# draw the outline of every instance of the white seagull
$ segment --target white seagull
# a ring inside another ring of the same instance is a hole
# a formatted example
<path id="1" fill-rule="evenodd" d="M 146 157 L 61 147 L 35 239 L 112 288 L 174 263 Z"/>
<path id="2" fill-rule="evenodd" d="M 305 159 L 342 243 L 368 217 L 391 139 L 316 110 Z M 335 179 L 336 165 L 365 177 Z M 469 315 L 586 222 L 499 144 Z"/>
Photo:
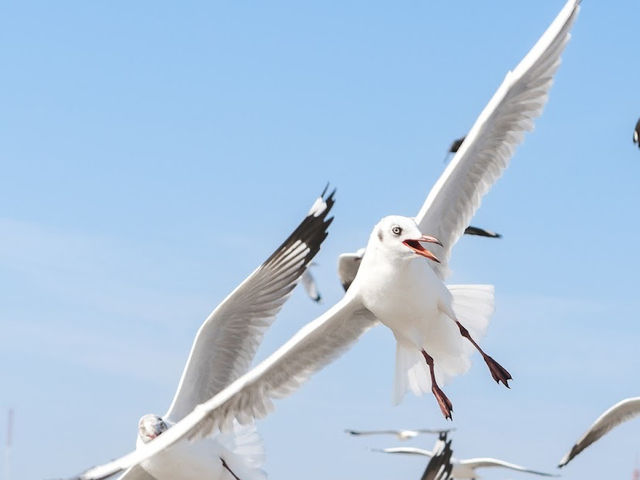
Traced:
<path id="1" fill-rule="evenodd" d="M 480 477 L 475 470 L 482 468 L 496 467 L 548 477 L 554 477 L 558 475 L 533 470 L 497 459 L 491 458 L 473 458 L 461 460 L 451 457 L 452 468 L 451 477 L 456 480 L 463 479 L 476 479 Z M 398 447 L 376 450 L 384 453 L 416 455 L 422 456 L 433 457 L 435 452 L 438 452 L 443 439 L 439 439 L 436 444 L 433 451 L 412 447 Z"/>
<path id="2" fill-rule="evenodd" d="M 441 432 L 439 438 L 434 447 L 433 454 L 424 471 L 421 477 L 421 480 L 451 480 L 454 466 L 453 459 L 453 451 L 451 447 L 452 440 L 447 440 L 447 432 Z"/>
<path id="3" fill-rule="evenodd" d="M 563 458 L 557 466 L 562 467 L 569 463 L 571 460 L 586 448 L 617 426 L 640 415 L 640 397 L 633 397 L 624 400 L 616 404 L 603 413 L 583 435 Z"/>
<path id="4" fill-rule="evenodd" d="M 349 430 L 345 430 L 345 432 L 351 435 L 356 436 L 385 435 L 393 435 L 400 441 L 408 440 L 416 437 L 421 434 L 440 434 L 452 431 L 454 429 L 418 429 L 416 430 L 373 430 L 367 431 Z"/>
<path id="5" fill-rule="evenodd" d="M 326 217 L 334 204 L 334 192 L 324 199 L 326 189 L 314 203 L 307 216 L 276 251 L 213 310 L 198 331 L 173 400 L 167 412 L 161 417 L 154 414 L 145 415 L 139 420 L 136 447 L 140 448 L 172 428 L 198 405 L 221 391 L 248 369 L 265 332 L 291 293 L 327 235 L 327 230 L 333 219 Z M 253 424 L 241 426 L 235 422 L 230 432 L 219 432 L 193 442 L 182 441 L 129 469 L 121 476 L 119 480 L 221 480 L 226 479 L 255 480 L 266 478 L 260 467 L 264 456 L 261 442 Z"/>
<path id="6" fill-rule="evenodd" d="M 446 271 L 451 249 L 466 227 L 484 195 L 506 167 L 514 150 L 543 108 L 563 51 L 570 37 L 569 31 L 578 12 L 580 0 L 569 0 L 547 30 L 515 69 L 508 74 L 471 129 L 464 142 L 431 191 L 415 219 L 397 216 L 384 218 L 373 230 L 358 275 L 342 299 L 325 313 L 299 330 L 290 340 L 250 371 L 203 403 L 162 435 L 140 448 L 111 462 L 88 470 L 78 477 L 83 480 L 103 478 L 146 459 L 184 438 L 197 439 L 207 435 L 219 427 L 230 428 L 236 418 L 242 425 L 265 416 L 274 408 L 271 400 L 289 395 L 311 376 L 343 353 L 366 331 L 381 320 L 392 328 L 398 340 L 396 398 L 400 397 L 407 386 L 420 392 L 433 388 L 445 415 L 450 416 L 452 407 L 433 379 L 442 380 L 466 370 L 474 347 L 479 349 L 467 329 L 481 333 L 492 311 L 493 288 L 489 286 L 445 286 L 442 280 Z M 419 257 L 435 258 L 434 254 L 423 248 L 419 242 L 438 242 L 435 238 L 421 233 L 428 232 L 441 240 L 444 246 L 437 252 L 442 264 L 430 263 Z M 495 379 L 507 383 L 509 374 L 482 351 Z M 424 362 L 429 362 L 428 374 Z"/>

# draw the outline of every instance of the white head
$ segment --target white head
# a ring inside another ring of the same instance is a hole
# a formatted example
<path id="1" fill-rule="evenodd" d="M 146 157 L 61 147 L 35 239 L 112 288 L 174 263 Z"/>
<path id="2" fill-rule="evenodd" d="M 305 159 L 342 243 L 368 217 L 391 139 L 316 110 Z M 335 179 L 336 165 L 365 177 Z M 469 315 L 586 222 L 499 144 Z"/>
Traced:
<path id="1" fill-rule="evenodd" d="M 147 443 L 168 429 L 166 422 L 159 416 L 152 414 L 146 414 L 139 420 L 138 429 L 138 437 L 143 443 Z"/>
<path id="2" fill-rule="evenodd" d="M 413 218 L 393 215 L 385 217 L 375 226 L 369 240 L 367 250 L 372 247 L 379 251 L 383 251 L 386 256 L 409 260 L 415 258 L 415 255 L 420 255 L 434 261 L 439 262 L 435 255 L 421 245 L 420 242 L 434 243 L 443 246 L 435 237 L 424 235 L 419 229 Z"/>

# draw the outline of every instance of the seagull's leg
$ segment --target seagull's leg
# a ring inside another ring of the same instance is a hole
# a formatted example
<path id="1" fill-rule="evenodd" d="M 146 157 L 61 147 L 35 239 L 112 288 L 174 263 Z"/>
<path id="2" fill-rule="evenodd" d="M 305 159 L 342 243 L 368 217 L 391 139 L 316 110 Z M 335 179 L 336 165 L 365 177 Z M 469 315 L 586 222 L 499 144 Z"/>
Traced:
<path id="1" fill-rule="evenodd" d="M 468 339 L 481 354 L 491 373 L 494 380 L 498 383 L 502 382 L 509 389 L 508 380 L 512 379 L 512 377 L 508 371 L 504 368 L 490 356 L 486 354 L 474 340 L 471 336 L 466 328 L 457 320 L 455 320 L 462 336 Z"/>
<path id="2" fill-rule="evenodd" d="M 240 480 L 240 479 L 230 468 L 226 462 L 222 457 L 219 457 L 221 461 L 223 466 L 236 480 Z"/>
<path id="3" fill-rule="evenodd" d="M 445 418 L 452 420 L 452 414 L 453 408 L 451 402 L 438 385 L 436 381 L 434 370 L 434 362 L 432 357 L 422 348 L 421 352 L 429 368 L 431 380 L 432 387 L 432 391 L 438 403 Z"/>

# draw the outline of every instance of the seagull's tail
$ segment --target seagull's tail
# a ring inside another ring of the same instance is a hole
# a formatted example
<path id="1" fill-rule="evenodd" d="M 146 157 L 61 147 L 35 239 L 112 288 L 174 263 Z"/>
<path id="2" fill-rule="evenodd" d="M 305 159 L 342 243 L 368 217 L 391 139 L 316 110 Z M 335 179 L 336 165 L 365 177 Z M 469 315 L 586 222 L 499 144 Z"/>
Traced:
<path id="1" fill-rule="evenodd" d="M 438 321 L 431 324 L 425 336 L 425 343 L 422 347 L 434 360 L 434 369 L 436 380 L 441 387 L 452 377 L 465 373 L 471 366 L 470 357 L 475 351 L 471 343 L 461 335 L 453 320 L 443 313 Z M 449 285 L 448 288 L 452 296 L 452 308 L 456 318 L 465 326 L 476 341 L 484 336 L 494 309 L 494 287 L 490 285 Z M 417 395 L 431 391 L 431 382 L 429 369 L 418 347 L 413 343 L 397 337 L 396 364 L 394 391 L 394 404 L 399 403 L 408 389 Z"/>

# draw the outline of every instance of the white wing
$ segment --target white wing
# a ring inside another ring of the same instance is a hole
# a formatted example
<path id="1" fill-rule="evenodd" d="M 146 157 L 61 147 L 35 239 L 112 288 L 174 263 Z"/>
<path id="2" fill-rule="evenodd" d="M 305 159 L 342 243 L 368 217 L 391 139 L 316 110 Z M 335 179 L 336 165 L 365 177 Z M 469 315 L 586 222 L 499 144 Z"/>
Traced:
<path id="1" fill-rule="evenodd" d="M 412 447 L 394 447 L 392 448 L 388 448 L 380 450 L 381 452 L 385 453 L 398 454 L 402 454 L 417 455 L 431 457 L 433 456 L 433 452 L 428 450 Z"/>
<path id="2" fill-rule="evenodd" d="M 136 466 L 130 468 L 125 471 L 121 476 L 116 479 L 118 480 L 157 480 L 140 466 L 136 464 Z"/>
<path id="3" fill-rule="evenodd" d="M 460 460 L 460 465 L 468 467 L 474 470 L 477 468 L 494 467 L 498 467 L 544 476 L 550 477 L 559 476 L 552 474 L 533 470 L 517 465 L 493 458 L 470 458 L 472 459 Z"/>
<path id="4" fill-rule="evenodd" d="M 327 234 L 327 229 L 333 219 L 326 218 L 334 202 L 334 191 L 324 200 L 323 196 L 316 200 L 310 212 L 283 244 L 257 269 L 246 279 L 210 314 L 197 333 L 177 390 L 171 405 L 164 417 L 174 423 L 180 420 L 196 406 L 210 398 L 247 371 L 264 334 L 287 299 L 311 260 L 318 251 Z"/>
<path id="5" fill-rule="evenodd" d="M 547 99 L 554 75 L 560 63 L 560 56 L 570 37 L 569 31 L 578 12 L 580 0 L 569 0 L 557 17 L 531 50 L 512 72 L 508 72 L 503 82 L 476 121 L 453 159 L 430 192 L 416 219 L 422 232 L 436 237 L 444 244 L 444 248 L 433 245 L 429 246 L 442 263 L 433 267 L 443 277 L 447 270 L 447 265 L 452 247 L 463 233 L 480 204 L 482 197 L 499 177 L 507 166 L 516 147 L 522 140 L 525 132 L 533 129 L 533 120 L 539 116 Z"/>
<path id="6" fill-rule="evenodd" d="M 363 247 L 354 253 L 345 253 L 340 255 L 338 259 L 338 273 L 339 279 L 345 291 L 346 291 L 354 280 L 359 269 L 365 250 Z"/>
<path id="7" fill-rule="evenodd" d="M 583 450 L 599 439 L 616 426 L 635 417 L 640 415 L 640 397 L 633 397 L 622 401 L 610 408 L 601 415 L 576 443 L 560 462 L 559 467 L 564 466 Z"/>
<path id="8" fill-rule="evenodd" d="M 347 293 L 343 299 L 322 315 L 304 327 L 272 355 L 206 402 L 198 406 L 184 418 L 155 439 L 136 450 L 116 460 L 89 470 L 75 478 L 83 480 L 99 480 L 147 459 L 185 437 L 192 439 L 204 437 L 217 427 L 229 425 L 234 417 L 243 424 L 255 418 L 265 417 L 272 407 L 272 399 L 289 395 L 313 374 L 339 356 L 368 329 L 376 323 L 376 319 L 361 303 L 356 295 Z"/>

